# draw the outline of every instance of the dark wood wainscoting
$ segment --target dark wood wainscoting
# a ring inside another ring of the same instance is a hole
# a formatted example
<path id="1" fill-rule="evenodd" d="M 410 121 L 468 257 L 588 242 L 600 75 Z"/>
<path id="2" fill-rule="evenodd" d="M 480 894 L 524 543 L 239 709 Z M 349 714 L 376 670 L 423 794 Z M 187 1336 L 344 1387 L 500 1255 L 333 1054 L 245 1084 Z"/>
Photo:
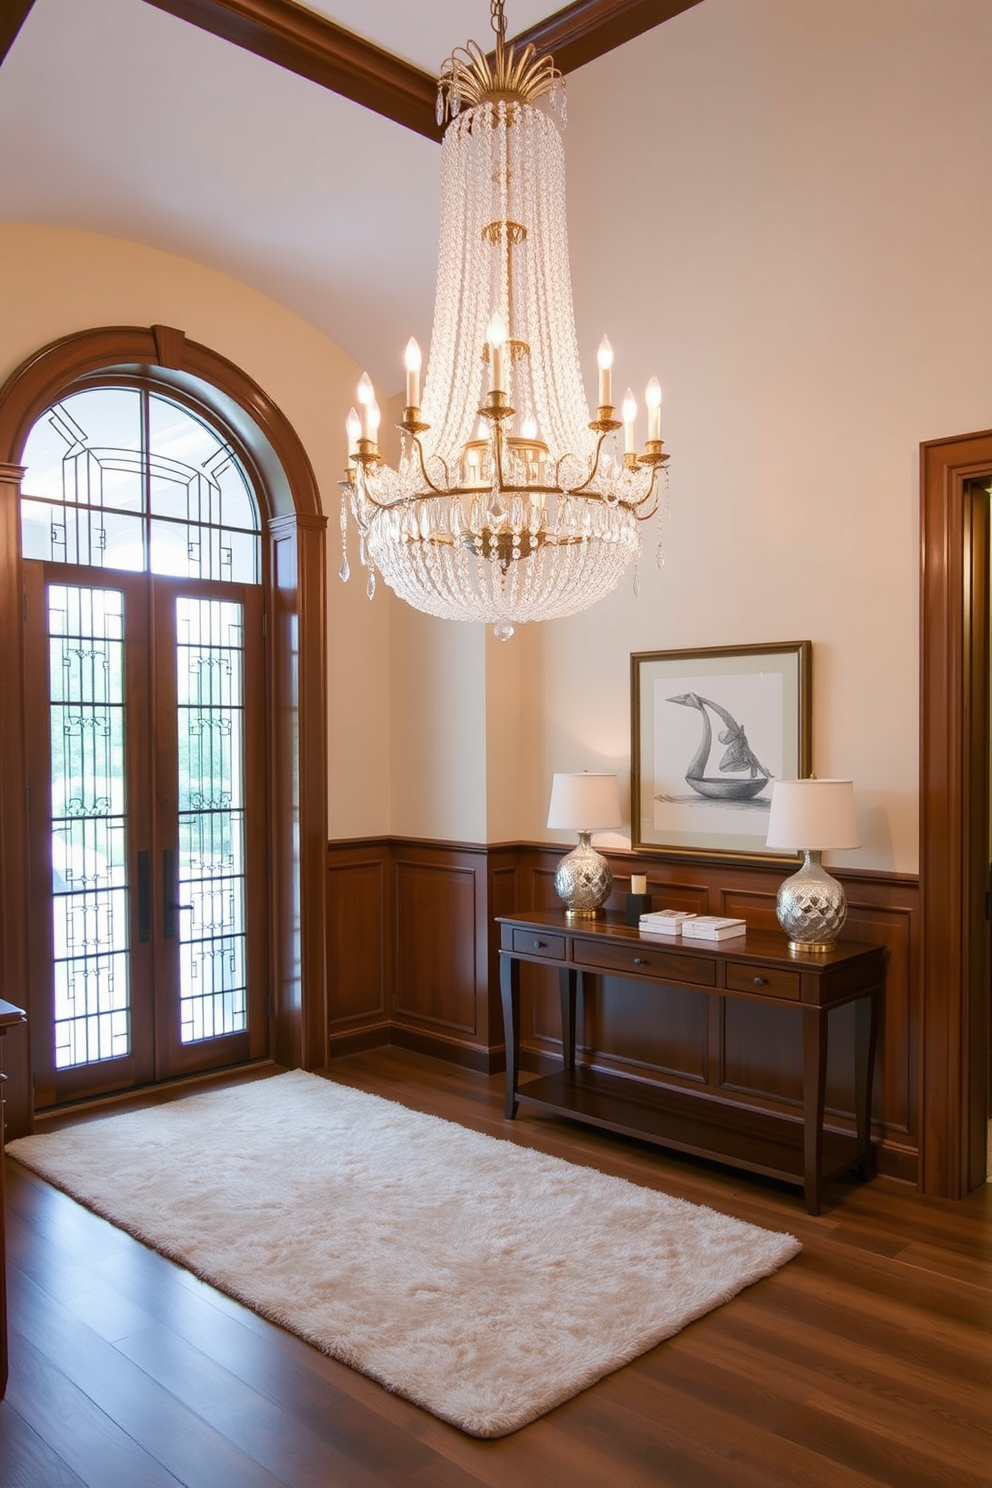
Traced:
<path id="1" fill-rule="evenodd" d="M 519 849 L 390 839 L 330 843 L 328 854 L 328 1010 L 329 1050 L 333 1055 L 390 1042 L 489 1073 L 504 1065 L 502 1022 L 498 990 L 498 937 L 491 932 L 495 915 L 519 906 Z"/>
<path id="2" fill-rule="evenodd" d="M 519 910 L 557 907 L 553 876 L 562 849 L 526 844 L 486 846 L 386 839 L 331 843 L 328 855 L 328 1056 L 389 1042 L 490 1073 L 504 1065 L 495 916 Z M 577 1028 L 583 1059 L 636 1077 L 704 1091 L 714 1099 L 756 1098 L 776 1110 L 799 1112 L 801 1049 L 798 1022 L 784 1010 L 673 991 L 660 997 L 656 988 L 609 977 L 589 985 Z M 919 1150 L 919 890 L 915 877 L 843 873 L 850 911 L 844 938 L 886 945 L 889 962 L 875 1081 L 874 1128 L 881 1171 L 915 1182 Z M 609 854 L 616 879 L 610 908 L 621 910 L 632 872 L 645 873 L 655 902 L 701 913 L 739 915 L 758 928 L 776 929 L 775 895 L 783 874 L 779 867 L 658 859 Z M 560 1014 L 555 971 L 525 965 L 521 982 L 521 1061 L 524 1069 L 545 1070 L 560 1056 Z M 827 1093 L 830 1120 L 840 1128 L 852 1123 L 853 1009 L 844 1007 L 833 1014 Z"/>

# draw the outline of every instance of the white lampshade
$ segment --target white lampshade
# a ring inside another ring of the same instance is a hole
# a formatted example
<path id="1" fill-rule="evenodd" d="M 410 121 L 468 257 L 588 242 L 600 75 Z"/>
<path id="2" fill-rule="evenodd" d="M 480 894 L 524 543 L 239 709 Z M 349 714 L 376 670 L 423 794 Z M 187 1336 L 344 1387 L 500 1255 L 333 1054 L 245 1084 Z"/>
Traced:
<path id="1" fill-rule="evenodd" d="M 804 779 L 788 781 L 775 780 L 773 784 L 766 843 L 769 848 L 791 850 L 853 849 L 861 846 L 854 796 L 853 782 L 849 780 Z"/>
<path id="2" fill-rule="evenodd" d="M 622 820 L 618 782 L 616 774 L 582 773 L 554 773 L 547 826 L 551 828 L 584 831 L 603 830 L 621 826 Z"/>

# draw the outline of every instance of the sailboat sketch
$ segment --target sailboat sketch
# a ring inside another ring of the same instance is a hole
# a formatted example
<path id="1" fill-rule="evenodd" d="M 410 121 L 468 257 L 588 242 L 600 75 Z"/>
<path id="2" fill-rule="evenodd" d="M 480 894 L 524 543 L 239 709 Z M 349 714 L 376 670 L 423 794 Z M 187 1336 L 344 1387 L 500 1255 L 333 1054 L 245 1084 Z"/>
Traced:
<path id="1" fill-rule="evenodd" d="M 772 773 L 757 759 L 749 745 L 744 728 L 720 704 L 693 691 L 667 698 L 668 702 L 697 709 L 701 716 L 703 728 L 701 741 L 687 768 L 685 781 L 697 794 L 707 799 L 732 802 L 752 800 L 766 787 Z M 717 734 L 718 741 L 727 747 L 717 766 L 719 776 L 705 774 L 713 743 L 713 731 L 708 709 L 725 725 Z"/>

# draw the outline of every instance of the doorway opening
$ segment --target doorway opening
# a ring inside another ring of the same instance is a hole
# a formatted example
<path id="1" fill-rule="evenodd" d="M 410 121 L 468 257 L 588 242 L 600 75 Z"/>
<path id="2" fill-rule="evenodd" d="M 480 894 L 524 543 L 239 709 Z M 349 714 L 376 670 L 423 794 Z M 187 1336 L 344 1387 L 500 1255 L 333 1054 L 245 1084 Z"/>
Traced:
<path id="1" fill-rule="evenodd" d="M 958 1198 L 978 1187 L 987 1177 L 990 1104 L 990 812 L 992 805 L 990 642 L 990 487 L 992 483 L 992 430 L 931 443 L 922 446 L 921 499 L 921 890 L 922 909 L 921 1062 L 921 1142 L 920 1185 L 924 1192 Z"/>
<path id="2" fill-rule="evenodd" d="M 35 1109 L 236 1064 L 267 1054 L 266 860 L 262 560 L 259 510 L 247 472 L 220 431 L 140 378 L 93 385 L 58 401 L 36 420 L 25 443 L 21 489 L 31 904 L 31 1021 Z"/>
<path id="3" fill-rule="evenodd" d="M 30 1130 L 37 1082 L 39 1103 L 69 1099 L 96 1080 L 119 1088 L 267 1054 L 286 1067 L 318 1068 L 326 1059 L 324 888 L 326 869 L 325 519 L 314 473 L 295 431 L 264 390 L 232 363 L 171 327 L 106 327 L 70 335 L 33 354 L 0 386 L 0 645 L 5 703 L 0 722 L 0 995 L 23 1006 L 31 989 L 35 1017 L 7 1040 L 7 1129 L 11 1136 Z M 122 400 L 97 429 L 83 426 L 84 399 L 103 388 Z M 49 480 L 22 487 L 25 470 L 46 465 L 30 442 L 36 425 L 53 444 Z M 136 402 L 139 437 L 121 438 L 120 421 L 127 397 Z M 48 980 L 47 1003 L 38 1013 L 37 988 Z"/>

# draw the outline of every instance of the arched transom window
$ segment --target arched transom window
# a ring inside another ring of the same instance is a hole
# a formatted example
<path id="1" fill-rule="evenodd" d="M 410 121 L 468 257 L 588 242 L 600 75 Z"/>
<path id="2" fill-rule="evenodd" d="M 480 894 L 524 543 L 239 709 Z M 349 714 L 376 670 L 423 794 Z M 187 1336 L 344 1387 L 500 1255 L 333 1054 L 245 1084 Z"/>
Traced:
<path id="1" fill-rule="evenodd" d="M 25 558 L 183 578 L 260 583 L 261 544 L 258 507 L 245 471 L 234 450 L 216 430 L 180 403 L 142 386 L 102 386 L 73 393 L 52 406 L 33 426 L 23 453 L 22 541 Z"/>

